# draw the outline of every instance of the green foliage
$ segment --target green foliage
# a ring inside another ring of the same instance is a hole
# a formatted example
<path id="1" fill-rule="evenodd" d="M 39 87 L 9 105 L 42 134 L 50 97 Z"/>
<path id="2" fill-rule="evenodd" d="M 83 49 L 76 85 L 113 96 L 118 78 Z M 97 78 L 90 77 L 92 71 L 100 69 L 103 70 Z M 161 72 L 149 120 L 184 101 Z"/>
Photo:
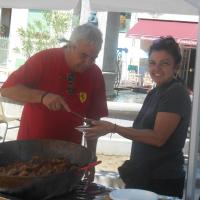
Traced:
<path id="1" fill-rule="evenodd" d="M 0 24 L 0 36 L 4 37 L 4 35 L 5 37 L 8 32 L 8 28 L 4 25 Z"/>
<path id="2" fill-rule="evenodd" d="M 15 49 L 16 52 L 20 52 L 27 58 L 28 58 L 35 53 L 44 49 L 51 48 L 58 46 L 58 39 L 65 36 L 63 35 L 68 31 L 71 26 L 72 20 L 72 14 L 71 12 L 63 11 L 42 11 L 42 15 L 41 19 L 35 20 L 31 23 L 30 22 L 25 30 L 22 26 L 17 31 L 19 35 L 20 39 L 22 43 L 22 49 L 16 48 Z"/>

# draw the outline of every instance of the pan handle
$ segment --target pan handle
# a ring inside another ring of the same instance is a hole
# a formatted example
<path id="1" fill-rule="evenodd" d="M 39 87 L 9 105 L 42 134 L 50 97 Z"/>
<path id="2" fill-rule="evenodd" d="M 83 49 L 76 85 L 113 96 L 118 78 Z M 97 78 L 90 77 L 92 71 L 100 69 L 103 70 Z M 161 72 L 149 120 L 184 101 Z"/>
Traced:
<path id="1" fill-rule="evenodd" d="M 94 161 L 96 162 L 92 162 L 84 166 L 79 168 L 80 171 L 87 171 L 97 165 L 103 162 L 101 161 Z"/>

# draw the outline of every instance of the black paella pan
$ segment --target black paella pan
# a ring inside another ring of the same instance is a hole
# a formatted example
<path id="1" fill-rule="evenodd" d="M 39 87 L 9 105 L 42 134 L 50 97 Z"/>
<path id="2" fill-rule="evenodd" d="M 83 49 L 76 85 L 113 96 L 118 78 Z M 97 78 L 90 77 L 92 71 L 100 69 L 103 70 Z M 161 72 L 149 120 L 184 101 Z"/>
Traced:
<path id="1" fill-rule="evenodd" d="M 19 141 L 13 141 L 2 143 L 0 145 L 0 166 L 5 166 L 9 164 L 15 163 L 17 161 L 23 161 L 23 162 L 31 160 L 33 156 L 37 156 L 48 159 L 54 158 L 58 158 L 63 157 L 69 159 L 70 163 L 71 163 L 79 167 L 74 168 L 63 173 L 45 176 L 36 176 L 32 177 L 26 176 L 0 176 L 0 192 L 19 197 L 22 199 L 50 199 L 51 197 L 58 196 L 64 193 L 69 192 L 79 183 L 82 178 L 84 174 L 84 170 L 79 170 L 80 167 L 86 166 L 90 163 L 92 159 L 92 155 L 90 151 L 86 148 L 80 145 L 64 141 L 56 140 L 23 140 Z"/>

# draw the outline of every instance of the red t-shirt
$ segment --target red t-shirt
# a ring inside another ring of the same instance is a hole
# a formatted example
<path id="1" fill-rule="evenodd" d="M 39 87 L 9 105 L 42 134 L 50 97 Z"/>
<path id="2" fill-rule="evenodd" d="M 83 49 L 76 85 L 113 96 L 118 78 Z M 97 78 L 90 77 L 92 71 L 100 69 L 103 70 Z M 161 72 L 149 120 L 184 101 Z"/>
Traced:
<path id="1" fill-rule="evenodd" d="M 12 73 L 2 87 L 4 88 L 13 86 L 17 84 L 23 84 L 31 88 L 43 90 L 60 95 L 65 99 L 71 110 L 75 111 L 88 118 L 97 119 L 108 115 L 106 100 L 104 79 L 103 78 L 102 73 L 98 66 L 94 64 L 86 71 L 82 73 L 76 73 L 73 85 L 74 90 L 74 94 L 69 94 L 67 90 L 69 82 L 66 77 L 69 73 L 69 68 L 65 60 L 64 53 L 64 48 L 55 48 L 42 51 L 33 56 L 22 66 L 19 69 Z M 59 139 L 77 143 L 81 143 L 81 133 L 74 129 L 74 128 L 82 123 L 80 119 L 69 112 L 64 110 L 60 111 L 50 111 L 45 105 L 38 103 L 25 103 L 21 119 L 20 127 L 18 135 L 18 139 Z"/>

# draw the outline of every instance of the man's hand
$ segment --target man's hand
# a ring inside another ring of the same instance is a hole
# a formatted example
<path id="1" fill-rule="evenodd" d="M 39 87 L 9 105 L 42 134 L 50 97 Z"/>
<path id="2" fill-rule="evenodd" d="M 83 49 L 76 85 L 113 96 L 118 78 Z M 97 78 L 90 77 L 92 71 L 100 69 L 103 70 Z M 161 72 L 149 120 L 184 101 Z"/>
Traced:
<path id="1" fill-rule="evenodd" d="M 63 108 L 67 111 L 69 112 L 71 111 L 69 107 L 62 97 L 59 95 L 51 93 L 47 93 L 43 98 L 42 101 L 43 105 L 44 105 L 50 110 L 55 111 L 62 110 Z"/>

